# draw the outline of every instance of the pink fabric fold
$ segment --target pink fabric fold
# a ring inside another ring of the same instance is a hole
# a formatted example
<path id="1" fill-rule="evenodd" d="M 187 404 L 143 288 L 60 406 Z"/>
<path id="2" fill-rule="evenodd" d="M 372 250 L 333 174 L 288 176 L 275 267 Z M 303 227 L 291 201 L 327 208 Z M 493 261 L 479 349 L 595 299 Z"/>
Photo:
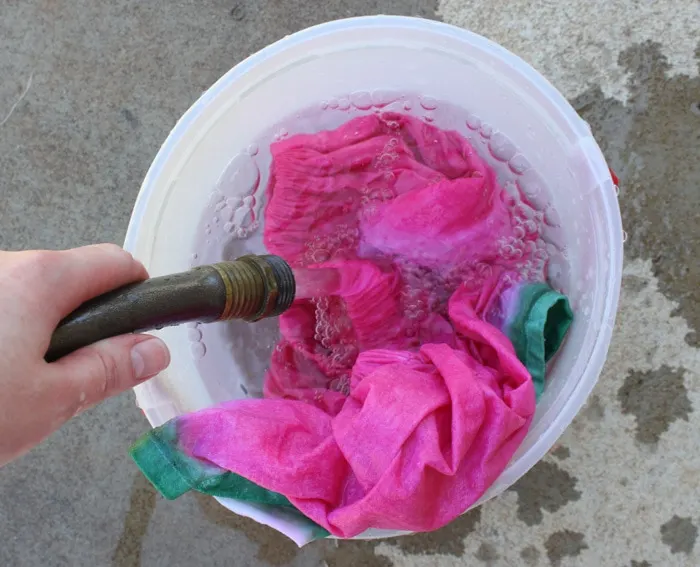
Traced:
<path id="1" fill-rule="evenodd" d="M 428 532 L 444 525 L 473 505 L 504 469 L 527 432 L 536 405 L 532 381 L 506 336 L 483 318 L 494 309 L 506 276 L 515 278 L 534 247 L 515 237 L 515 226 L 493 173 L 459 133 L 444 131 L 408 116 L 387 113 L 354 119 L 334 131 L 295 136 L 272 146 L 273 162 L 265 220 L 265 242 L 270 252 L 284 256 L 294 267 L 333 268 L 339 273 L 330 295 L 299 299 L 280 319 L 281 339 L 273 354 L 265 386 L 266 399 L 235 401 L 181 419 L 177 435 L 185 450 L 285 496 L 305 515 L 337 536 L 352 537 L 371 527 Z M 503 254 L 503 242 L 520 243 L 519 254 Z"/>

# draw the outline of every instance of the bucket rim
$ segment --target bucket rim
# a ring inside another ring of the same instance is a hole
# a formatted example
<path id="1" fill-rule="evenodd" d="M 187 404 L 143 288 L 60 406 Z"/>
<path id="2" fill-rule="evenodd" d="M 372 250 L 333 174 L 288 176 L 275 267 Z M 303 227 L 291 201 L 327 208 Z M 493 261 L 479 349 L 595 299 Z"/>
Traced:
<path id="1" fill-rule="evenodd" d="M 445 23 L 418 17 L 377 15 L 340 19 L 318 24 L 296 32 L 270 44 L 239 62 L 222 76 L 195 101 L 176 123 L 159 149 L 145 176 L 134 205 L 124 241 L 124 248 L 133 253 L 139 240 L 147 206 L 155 185 L 174 150 L 190 127 L 202 114 L 211 102 L 230 86 L 263 62 L 280 54 L 289 49 L 321 36 L 362 28 L 428 31 L 461 41 L 465 41 L 508 64 L 551 100 L 570 126 L 581 139 L 592 138 L 590 130 L 563 95 L 542 75 L 523 59 L 491 40 L 472 31 Z M 613 198 L 604 198 L 605 225 L 607 230 L 606 239 L 610 244 L 610 270 L 605 286 L 606 295 L 601 310 L 601 326 L 596 334 L 587 365 L 598 369 L 595 376 L 582 376 L 547 429 L 517 461 L 512 461 L 497 480 L 499 487 L 491 486 L 473 508 L 500 494 L 540 461 L 572 421 L 597 382 L 610 345 L 621 286 L 623 254 L 622 247 L 613 244 L 622 241 L 622 225 L 619 205 L 613 189 L 614 184 L 600 149 L 595 142 L 597 153 L 589 159 L 599 160 L 607 173 L 598 180 L 602 191 L 610 190 Z M 376 539 L 412 533 L 392 530 L 372 530 L 351 539 Z M 146 415 L 152 426 L 157 425 Z M 216 499 L 228 508 L 220 498 Z"/>

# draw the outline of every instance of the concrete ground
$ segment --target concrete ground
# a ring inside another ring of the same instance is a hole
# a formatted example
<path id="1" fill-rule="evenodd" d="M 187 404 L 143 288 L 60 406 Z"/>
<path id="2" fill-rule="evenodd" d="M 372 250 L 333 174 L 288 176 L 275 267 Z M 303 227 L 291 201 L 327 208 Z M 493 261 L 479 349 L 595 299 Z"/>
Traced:
<path id="1" fill-rule="evenodd" d="M 612 165 L 622 177 L 620 200 L 627 234 L 625 275 L 617 328 L 606 368 L 586 408 L 562 437 L 558 446 L 510 491 L 436 533 L 380 542 L 322 542 L 299 549 L 270 530 L 232 515 L 211 500 L 189 495 L 174 502 L 162 501 L 144 481 L 126 455 L 127 446 L 148 426 L 127 394 L 79 417 L 25 458 L 0 470 L 0 564 L 8 566 L 264 566 L 359 567 L 485 565 L 644 567 L 700 564 L 700 543 L 696 542 L 700 520 L 700 397 L 700 228 L 700 5 L 697 0 L 441 0 L 334 0 L 322 3 L 305 0 L 111 0 L 3 0 L 0 11 L 0 248 L 68 247 L 100 241 L 121 242 L 138 188 L 152 157 L 176 120 L 198 95 L 239 60 L 269 42 L 311 24 L 350 15 L 392 13 L 437 18 L 485 34 L 523 56 L 548 76 L 590 123 Z"/>

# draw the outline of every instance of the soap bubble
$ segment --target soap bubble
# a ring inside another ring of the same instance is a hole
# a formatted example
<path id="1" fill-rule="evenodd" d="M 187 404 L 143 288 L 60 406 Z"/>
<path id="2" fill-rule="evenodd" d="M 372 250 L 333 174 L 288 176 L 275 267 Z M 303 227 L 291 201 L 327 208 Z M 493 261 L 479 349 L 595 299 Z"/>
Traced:
<path id="1" fill-rule="evenodd" d="M 523 225 L 523 226 L 528 234 L 535 234 L 539 232 L 538 226 L 536 225 L 538 224 L 531 220 L 527 220 Z"/>

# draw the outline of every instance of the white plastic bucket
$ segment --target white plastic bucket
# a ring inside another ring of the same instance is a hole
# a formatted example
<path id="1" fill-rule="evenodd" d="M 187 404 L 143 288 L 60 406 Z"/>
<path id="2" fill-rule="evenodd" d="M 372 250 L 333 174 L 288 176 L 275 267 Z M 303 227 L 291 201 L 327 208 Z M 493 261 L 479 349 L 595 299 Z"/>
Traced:
<path id="1" fill-rule="evenodd" d="M 525 62 L 498 45 L 469 31 L 423 19 L 379 16 L 341 20 L 306 29 L 265 48 L 233 68 L 212 87 L 181 118 L 158 153 L 144 181 L 131 218 L 125 245 L 155 276 L 189 269 L 192 249 L 201 214 L 218 179 L 233 157 L 242 151 L 266 129 L 295 112 L 327 99 L 378 89 L 419 93 L 463 107 L 497 132 L 503 132 L 525 156 L 545 187 L 543 207 L 553 206 L 562 220 L 561 227 L 548 236 L 566 247 L 565 256 L 554 261 L 556 284 L 570 297 L 576 316 L 566 343 L 549 370 L 546 390 L 538 405 L 531 429 L 509 466 L 485 494 L 480 503 L 504 491 L 546 454 L 583 405 L 602 369 L 610 341 L 619 294 L 622 264 L 622 229 L 615 188 L 603 156 L 588 127 L 558 91 Z M 221 375 L 200 376 L 189 348 L 188 329 L 182 326 L 159 331 L 173 353 L 170 369 L 136 390 L 137 402 L 154 427 L 177 415 L 243 395 L 237 386 L 221 380 Z M 371 530 L 359 538 L 394 536 L 402 532 Z M 242 511 L 233 501 L 221 501 L 231 510 Z M 453 129 L 466 130 L 465 124 L 454 124 Z"/>

